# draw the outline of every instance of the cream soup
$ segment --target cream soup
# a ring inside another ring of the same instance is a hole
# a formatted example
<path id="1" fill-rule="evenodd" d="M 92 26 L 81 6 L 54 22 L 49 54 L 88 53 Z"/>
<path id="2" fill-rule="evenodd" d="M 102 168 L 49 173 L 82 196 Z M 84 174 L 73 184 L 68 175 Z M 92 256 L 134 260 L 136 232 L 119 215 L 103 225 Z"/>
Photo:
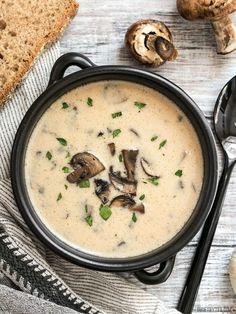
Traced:
<path id="1" fill-rule="evenodd" d="M 45 225 L 64 241 L 75 247 L 98 256 L 115 257 L 126 257 L 139 255 L 159 247 L 174 237 L 190 217 L 199 197 L 203 179 L 203 159 L 200 144 L 194 129 L 185 114 L 169 99 L 155 90 L 134 83 L 121 81 L 103 81 L 85 85 L 72 90 L 54 102 L 37 123 L 28 145 L 25 162 L 26 185 L 32 203 L 37 213 Z"/>

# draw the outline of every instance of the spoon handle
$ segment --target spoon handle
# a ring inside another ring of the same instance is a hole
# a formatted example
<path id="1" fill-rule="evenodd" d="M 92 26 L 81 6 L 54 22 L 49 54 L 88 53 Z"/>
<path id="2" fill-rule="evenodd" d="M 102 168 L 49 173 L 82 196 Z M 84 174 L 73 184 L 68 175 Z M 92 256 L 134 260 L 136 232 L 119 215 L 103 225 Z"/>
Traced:
<path id="1" fill-rule="evenodd" d="M 219 219 L 225 195 L 226 190 L 229 182 L 230 176 L 234 166 L 233 162 L 229 167 L 227 160 L 221 177 L 219 183 L 216 196 L 212 207 L 203 227 L 199 242 L 197 247 L 193 261 L 183 290 L 177 308 L 180 312 L 184 314 L 188 314 L 192 313 L 193 308 L 201 280 L 205 267 L 208 256 L 213 239 Z"/>

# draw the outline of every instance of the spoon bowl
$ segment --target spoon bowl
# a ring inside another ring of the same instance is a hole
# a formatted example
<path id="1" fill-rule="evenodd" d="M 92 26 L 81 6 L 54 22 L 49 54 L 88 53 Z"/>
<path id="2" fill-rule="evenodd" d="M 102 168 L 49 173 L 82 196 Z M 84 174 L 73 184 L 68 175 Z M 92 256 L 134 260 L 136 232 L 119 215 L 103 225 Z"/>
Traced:
<path id="1" fill-rule="evenodd" d="M 229 160 L 236 160 L 236 75 L 224 86 L 219 95 L 216 104 L 214 114 L 214 124 L 217 136 Z"/>

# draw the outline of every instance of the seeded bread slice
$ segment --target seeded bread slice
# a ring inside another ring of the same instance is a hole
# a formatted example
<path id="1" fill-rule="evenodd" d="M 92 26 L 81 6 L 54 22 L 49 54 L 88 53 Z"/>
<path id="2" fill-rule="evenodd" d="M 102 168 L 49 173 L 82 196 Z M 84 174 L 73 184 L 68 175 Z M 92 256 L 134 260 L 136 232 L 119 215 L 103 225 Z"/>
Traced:
<path id="1" fill-rule="evenodd" d="M 0 0 L 0 106 L 4 102 L 9 94 L 16 86 L 29 69 L 33 62 L 45 45 L 56 40 L 59 35 L 68 24 L 77 12 L 78 5 L 75 0 Z"/>

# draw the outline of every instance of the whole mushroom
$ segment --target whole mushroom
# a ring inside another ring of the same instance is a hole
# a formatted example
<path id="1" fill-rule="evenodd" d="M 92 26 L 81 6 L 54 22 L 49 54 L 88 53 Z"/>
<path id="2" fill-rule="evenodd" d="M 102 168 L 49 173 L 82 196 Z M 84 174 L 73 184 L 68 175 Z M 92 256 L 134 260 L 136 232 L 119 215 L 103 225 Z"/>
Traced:
<path id="1" fill-rule="evenodd" d="M 200 19 L 210 21 L 212 25 L 215 35 L 217 47 L 217 54 L 226 54 L 231 52 L 236 49 L 236 28 L 232 20 L 229 15 L 236 10 L 236 0 L 177 0 L 177 8 L 181 16 L 188 20 L 198 20 Z"/>
<path id="2" fill-rule="evenodd" d="M 130 26 L 125 36 L 125 43 L 131 54 L 141 63 L 155 66 L 159 66 L 168 61 L 174 60 L 177 56 L 177 51 L 174 46 L 172 36 L 170 31 L 165 24 L 159 21 L 155 20 L 147 19 L 149 20 L 142 20 L 138 21 Z"/>

